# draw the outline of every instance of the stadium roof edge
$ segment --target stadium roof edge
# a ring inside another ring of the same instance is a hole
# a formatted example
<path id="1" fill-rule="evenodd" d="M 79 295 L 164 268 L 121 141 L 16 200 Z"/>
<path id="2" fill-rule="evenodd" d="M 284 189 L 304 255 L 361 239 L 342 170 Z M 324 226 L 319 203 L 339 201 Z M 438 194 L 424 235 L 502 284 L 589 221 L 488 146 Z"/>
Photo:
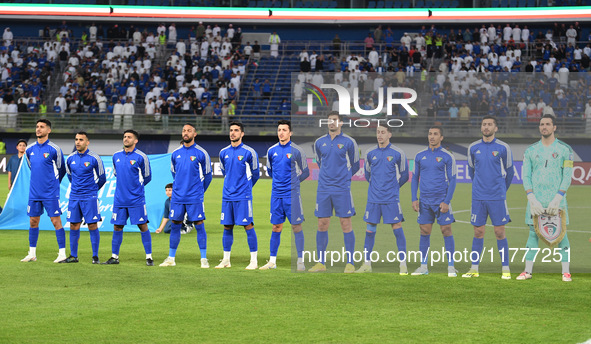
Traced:
<path id="1" fill-rule="evenodd" d="M 530 8 L 500 8 L 412 9 L 327 9 L 245 8 L 229 7 L 225 8 L 213 7 L 182 7 L 170 6 L 162 7 L 140 6 L 107 6 L 73 5 L 15 4 L 0 4 L 0 19 L 51 20 L 69 20 L 117 22 L 123 20 L 137 22 L 157 20 L 184 22 L 193 22 L 197 20 L 221 22 L 225 21 L 237 23 L 255 23 L 259 25 L 299 23 L 308 24 L 365 24 L 392 21 L 392 24 L 435 24 L 463 22 L 468 23 L 497 22 L 528 22 L 591 21 L 591 6 Z"/>

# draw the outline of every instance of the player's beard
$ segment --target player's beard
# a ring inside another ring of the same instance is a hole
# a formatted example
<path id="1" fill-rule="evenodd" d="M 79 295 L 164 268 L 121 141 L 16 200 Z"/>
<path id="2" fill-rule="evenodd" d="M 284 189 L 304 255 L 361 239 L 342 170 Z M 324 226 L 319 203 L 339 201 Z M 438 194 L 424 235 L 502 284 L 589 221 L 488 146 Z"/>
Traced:
<path id="1" fill-rule="evenodd" d="M 184 138 L 183 136 L 182 140 L 183 142 L 189 144 L 187 143 L 191 143 L 194 139 L 195 138 Z"/>

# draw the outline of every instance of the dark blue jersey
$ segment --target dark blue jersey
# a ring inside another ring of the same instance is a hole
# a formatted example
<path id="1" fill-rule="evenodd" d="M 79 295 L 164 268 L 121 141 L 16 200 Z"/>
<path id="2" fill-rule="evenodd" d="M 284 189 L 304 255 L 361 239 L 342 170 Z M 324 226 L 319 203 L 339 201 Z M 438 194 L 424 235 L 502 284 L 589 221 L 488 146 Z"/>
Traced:
<path id="1" fill-rule="evenodd" d="M 202 203 L 204 200 L 204 194 L 208 187 L 212 179 L 211 162 L 209 154 L 203 148 L 196 144 L 189 147 L 183 145 L 176 149 L 171 155 L 171 171 L 174 178 L 172 196 L 172 202 L 176 203 L 189 204 Z"/>
<path id="2" fill-rule="evenodd" d="M 152 177 L 149 160 L 146 154 L 136 148 L 131 152 L 126 152 L 123 150 L 116 152 L 113 156 L 113 162 L 114 172 L 117 178 L 116 189 L 114 199 L 114 207 L 135 207 L 145 205 L 145 197 L 144 186 L 150 182 Z"/>
<path id="3" fill-rule="evenodd" d="M 74 152 L 69 155 L 66 160 L 66 170 L 68 178 L 71 183 L 70 199 L 75 200 L 85 200 L 91 198 L 97 198 L 98 192 L 105 183 L 106 179 L 105 171 L 103 163 L 100 157 L 95 153 L 87 149 L 84 153 Z"/>
<path id="4" fill-rule="evenodd" d="M 290 141 L 284 145 L 278 143 L 269 148 L 266 159 L 267 161 L 267 171 L 269 175 L 273 180 L 272 185 L 272 197 L 291 197 L 291 191 L 299 192 L 300 188 L 300 183 L 309 176 L 309 171 L 305 153 L 301 147 Z"/>
<path id="5" fill-rule="evenodd" d="M 31 178 L 29 196 L 29 200 L 46 200 L 59 199 L 60 193 L 60 184 L 66 172 L 64 159 L 62 151 L 59 146 L 48 140 L 42 144 L 35 143 L 27 147 L 25 155 L 28 164 L 31 170 Z"/>

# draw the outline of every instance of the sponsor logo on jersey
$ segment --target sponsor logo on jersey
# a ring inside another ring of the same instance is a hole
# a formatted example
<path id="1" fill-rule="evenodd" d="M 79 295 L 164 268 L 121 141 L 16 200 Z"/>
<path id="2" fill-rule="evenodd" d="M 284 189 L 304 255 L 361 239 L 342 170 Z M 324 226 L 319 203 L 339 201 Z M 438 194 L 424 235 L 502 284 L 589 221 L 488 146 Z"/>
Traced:
<path id="1" fill-rule="evenodd" d="M 480 150 L 478 150 L 474 153 L 476 154 L 480 154 L 481 153 Z"/>
<path id="2" fill-rule="evenodd" d="M 340 150 L 341 149 L 345 146 L 342 144 L 337 144 L 337 146 Z"/>
<path id="3" fill-rule="evenodd" d="M 443 160 L 442 157 L 436 157 L 436 161 L 439 162 L 441 162 Z"/>
<path id="4" fill-rule="evenodd" d="M 182 155 L 177 155 L 176 159 L 177 157 L 177 159 L 182 157 L 180 156 Z"/>
<path id="5" fill-rule="evenodd" d="M 75 164 L 77 163 L 74 161 L 72 161 L 72 165 Z"/>
<path id="6" fill-rule="evenodd" d="M 291 153 L 287 153 L 286 156 L 288 159 L 291 159 L 292 155 Z"/>
<path id="7" fill-rule="evenodd" d="M 90 166 L 90 162 L 84 162 L 84 166 L 86 167 Z"/>
<path id="8" fill-rule="evenodd" d="M 195 156 L 190 156 L 190 161 L 193 161 L 197 158 Z"/>
<path id="9" fill-rule="evenodd" d="M 31 154 L 31 156 L 35 155 L 34 152 L 31 152 L 30 156 Z"/>
<path id="10" fill-rule="evenodd" d="M 272 155 L 274 156 L 278 156 L 278 154 L 276 152 Z"/>
<path id="11" fill-rule="evenodd" d="M 378 158 L 375 156 L 373 156 L 372 160 L 376 160 Z"/>
<path id="12" fill-rule="evenodd" d="M 424 156 L 420 159 L 423 160 L 427 159 L 426 158 L 426 156 Z"/>
<path id="13" fill-rule="evenodd" d="M 389 162 L 393 160 L 393 156 L 387 156 L 387 161 Z"/>
<path id="14" fill-rule="evenodd" d="M 244 158 L 244 156 L 240 155 L 238 157 L 239 162 L 240 160 L 241 162 Z"/>
<path id="15" fill-rule="evenodd" d="M 130 160 L 130 164 L 133 165 L 137 164 L 136 163 L 136 161 L 134 160 Z"/>
<path id="16" fill-rule="evenodd" d="M 48 153 L 43 153 L 43 157 L 46 158 L 48 158 L 50 154 Z"/>
<path id="17" fill-rule="evenodd" d="M 498 156 L 499 152 L 497 151 L 493 151 L 492 154 L 494 157 Z"/>

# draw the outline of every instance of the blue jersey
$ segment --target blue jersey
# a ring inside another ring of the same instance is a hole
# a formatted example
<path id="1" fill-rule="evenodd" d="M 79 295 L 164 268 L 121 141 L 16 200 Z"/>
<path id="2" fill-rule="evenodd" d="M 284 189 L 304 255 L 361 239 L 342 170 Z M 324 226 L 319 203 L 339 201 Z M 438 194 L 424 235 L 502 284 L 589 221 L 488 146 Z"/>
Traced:
<path id="1" fill-rule="evenodd" d="M 150 182 L 152 177 L 149 160 L 146 154 L 136 148 L 133 151 L 128 153 L 123 150 L 117 152 L 112 156 L 115 176 L 117 177 L 116 189 L 114 199 L 114 207 L 133 207 L 145 205 L 145 199 L 144 186 Z"/>
<path id="2" fill-rule="evenodd" d="M 508 144 L 495 138 L 490 142 L 484 142 L 482 139 L 474 142 L 468 147 L 468 171 L 473 183 L 472 190 L 472 199 L 485 201 L 490 200 L 506 200 L 506 193 L 511 183 L 514 174 L 513 159 L 512 152 Z"/>
<path id="3" fill-rule="evenodd" d="M 84 153 L 74 152 L 69 155 L 66 160 L 66 170 L 68 178 L 71 183 L 70 200 L 86 200 L 90 198 L 96 199 L 100 188 L 105 184 L 106 180 L 105 170 L 101 158 L 95 153 L 87 149 Z"/>
<path id="4" fill-rule="evenodd" d="M 456 162 L 452 153 L 441 147 L 433 149 L 427 148 L 417 153 L 414 162 L 414 171 L 411 184 L 412 202 L 418 200 L 416 192 L 420 190 L 420 198 L 422 203 L 433 205 L 438 205 L 443 202 L 449 205 L 456 187 Z"/>
<path id="5" fill-rule="evenodd" d="M 27 147 L 25 154 L 26 159 L 31 171 L 31 177 L 29 195 L 29 200 L 48 200 L 59 199 L 60 193 L 60 184 L 65 174 L 65 163 L 62 151 L 59 146 L 48 140 L 42 144 L 35 143 Z"/>
<path id="6" fill-rule="evenodd" d="M 314 151 L 319 169 L 318 192 L 350 191 L 351 177 L 360 169 L 359 158 L 359 150 L 356 141 L 348 135 L 341 133 L 332 140 L 329 134 L 328 134 L 317 139 L 314 145 Z"/>
<path id="7" fill-rule="evenodd" d="M 205 193 L 212 179 L 211 162 L 209 154 L 203 148 L 196 144 L 189 147 L 182 145 L 174 151 L 171 156 L 171 171 L 174 178 L 172 196 L 172 202 L 184 204 L 199 204 L 203 202 Z"/>
<path id="8" fill-rule="evenodd" d="M 254 149 L 242 143 L 236 147 L 228 146 L 221 150 L 219 156 L 221 169 L 224 176 L 223 197 L 223 201 L 252 200 L 252 188 L 256 183 L 259 178 L 259 165 L 258 156 Z"/>
<path id="9" fill-rule="evenodd" d="M 392 203 L 397 203 L 399 200 L 399 191 L 401 186 L 408 181 L 409 176 L 408 167 L 408 162 L 405 153 L 399 148 L 389 143 L 386 147 L 382 148 L 376 145 L 367 150 L 365 156 L 365 163 L 364 167 L 366 179 L 369 183 L 367 203 L 377 203 L 381 204 Z"/>
<path id="10" fill-rule="evenodd" d="M 284 145 L 278 143 L 270 147 L 267 153 L 267 171 L 272 180 L 272 197 L 291 197 L 291 191 L 299 192 L 301 182 L 309 176 L 309 171 L 305 154 L 302 148 L 290 141 Z"/>

